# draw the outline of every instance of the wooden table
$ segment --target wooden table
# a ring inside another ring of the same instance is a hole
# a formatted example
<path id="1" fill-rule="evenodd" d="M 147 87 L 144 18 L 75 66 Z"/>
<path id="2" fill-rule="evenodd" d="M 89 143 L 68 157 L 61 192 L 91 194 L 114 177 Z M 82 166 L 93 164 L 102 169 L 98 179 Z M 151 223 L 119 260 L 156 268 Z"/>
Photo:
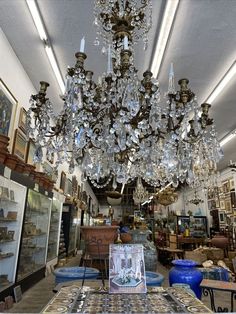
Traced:
<path id="1" fill-rule="evenodd" d="M 202 287 L 202 292 L 204 296 L 208 296 L 209 295 L 211 303 L 211 309 L 215 312 L 228 312 L 228 308 L 224 308 L 218 307 L 216 310 L 216 307 L 214 297 L 214 290 L 216 290 L 227 291 L 231 293 L 231 307 L 230 312 L 233 312 L 234 304 L 234 299 L 236 299 L 236 283 L 215 280 L 203 279 L 200 285 L 201 289 Z"/>
<path id="2" fill-rule="evenodd" d="M 184 249 L 186 245 L 190 245 L 192 250 L 193 249 L 194 249 L 201 245 L 204 245 L 205 243 L 205 238 L 201 238 L 187 237 L 178 237 L 178 244 L 180 249 Z"/>

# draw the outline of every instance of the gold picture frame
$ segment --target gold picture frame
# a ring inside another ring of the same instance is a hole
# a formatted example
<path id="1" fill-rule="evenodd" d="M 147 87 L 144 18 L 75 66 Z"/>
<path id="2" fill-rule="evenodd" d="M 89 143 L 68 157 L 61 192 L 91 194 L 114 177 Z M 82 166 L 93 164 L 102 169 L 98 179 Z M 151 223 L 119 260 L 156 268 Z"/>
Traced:
<path id="1" fill-rule="evenodd" d="M 16 129 L 15 132 L 14 142 L 13 145 L 12 154 L 16 155 L 18 158 L 25 162 L 26 160 L 27 151 L 28 143 L 26 136 L 18 129 Z"/>
<path id="2" fill-rule="evenodd" d="M 22 107 L 21 106 L 20 112 L 18 126 L 25 135 L 26 133 L 26 119 L 27 111 Z"/>
<path id="3" fill-rule="evenodd" d="M 15 116 L 17 105 L 17 101 L 6 85 L 3 81 L 4 80 L 0 79 L 0 134 L 6 135 L 10 137 L 12 137 L 14 124 Z"/>
<path id="4" fill-rule="evenodd" d="M 26 162 L 31 165 L 35 165 L 34 159 L 34 155 L 36 150 L 36 146 L 34 141 L 31 139 L 29 139 L 28 144 L 27 153 Z"/>

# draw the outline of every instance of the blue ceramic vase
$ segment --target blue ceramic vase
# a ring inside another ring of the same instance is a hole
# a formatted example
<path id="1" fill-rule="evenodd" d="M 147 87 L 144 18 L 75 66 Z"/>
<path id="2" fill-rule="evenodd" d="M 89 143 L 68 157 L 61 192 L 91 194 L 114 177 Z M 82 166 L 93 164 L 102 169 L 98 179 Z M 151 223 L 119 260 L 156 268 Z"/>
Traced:
<path id="1" fill-rule="evenodd" d="M 200 284 L 203 278 L 203 276 L 201 272 L 195 267 L 198 264 L 194 261 L 190 260 L 184 260 L 178 259 L 180 260 L 176 260 L 172 261 L 173 266 L 169 273 L 169 282 L 170 286 L 175 283 L 179 283 L 188 284 L 190 287 L 195 293 L 198 298 L 201 299 L 201 291 Z"/>

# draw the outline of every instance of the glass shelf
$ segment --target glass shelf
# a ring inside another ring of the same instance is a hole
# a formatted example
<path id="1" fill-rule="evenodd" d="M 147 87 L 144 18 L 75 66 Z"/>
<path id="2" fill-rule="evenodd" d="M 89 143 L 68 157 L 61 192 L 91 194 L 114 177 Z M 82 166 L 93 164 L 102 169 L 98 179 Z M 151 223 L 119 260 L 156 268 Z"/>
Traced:
<path id="1" fill-rule="evenodd" d="M 60 226 L 62 207 L 62 202 L 60 202 L 57 198 L 53 197 L 51 215 L 50 225 L 49 232 L 48 251 L 47 252 L 47 262 L 57 257 L 59 241 L 60 233 Z"/>
<path id="2" fill-rule="evenodd" d="M 10 286 L 15 283 L 16 275 L 16 271 L 19 252 L 21 234 L 24 210 L 25 205 L 26 191 L 26 187 L 23 186 L 7 178 L 0 176 L 0 292 L 6 289 Z"/>
<path id="3" fill-rule="evenodd" d="M 48 238 L 49 224 L 49 220 L 51 208 L 51 199 L 44 195 L 30 189 L 28 192 L 25 213 L 25 220 L 23 227 L 22 247 L 21 248 L 19 263 L 17 279 L 19 280 L 24 278 L 39 269 L 45 266 L 46 262 L 46 251 Z"/>

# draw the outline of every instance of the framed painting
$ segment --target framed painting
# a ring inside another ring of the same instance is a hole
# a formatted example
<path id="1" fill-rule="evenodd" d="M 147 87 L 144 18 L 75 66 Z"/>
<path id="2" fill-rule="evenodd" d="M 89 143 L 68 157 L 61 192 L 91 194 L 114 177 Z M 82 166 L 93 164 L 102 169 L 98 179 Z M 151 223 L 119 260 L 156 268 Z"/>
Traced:
<path id="1" fill-rule="evenodd" d="M 62 171 L 61 173 L 60 188 L 61 189 L 62 189 L 64 193 L 65 191 L 66 180 L 66 176 L 65 172 Z"/>
<path id="2" fill-rule="evenodd" d="M 52 181 L 53 178 L 53 168 L 48 162 L 44 161 L 42 165 L 44 172 L 44 174 L 45 172 Z"/>
<path id="3" fill-rule="evenodd" d="M 12 137 L 11 136 L 13 132 L 13 127 L 15 118 L 15 114 L 17 106 L 17 102 L 16 98 L 15 98 L 1 79 L 0 80 L 0 134 L 6 135 L 10 137 Z"/>
<path id="4" fill-rule="evenodd" d="M 109 249 L 109 293 L 146 293 L 147 291 L 145 272 L 145 265 L 144 260 L 143 245 L 139 244 L 125 244 L 121 245 L 117 244 L 110 244 Z"/>
<path id="5" fill-rule="evenodd" d="M 15 135 L 14 140 L 12 154 L 13 154 L 20 158 L 21 160 L 25 162 L 26 160 L 27 150 L 28 142 L 26 136 L 18 129 L 15 130 Z"/>
<path id="6" fill-rule="evenodd" d="M 26 117 L 27 111 L 22 107 L 21 106 L 19 119 L 18 126 L 21 130 L 23 132 L 26 134 Z"/>
<path id="7" fill-rule="evenodd" d="M 226 220 L 225 213 L 224 211 L 219 211 L 219 223 L 221 224 L 225 224 Z"/>
<path id="8" fill-rule="evenodd" d="M 35 142 L 31 139 L 29 139 L 28 144 L 27 153 L 26 162 L 31 165 L 35 165 L 34 158 L 35 153 L 36 149 L 36 147 Z"/>
<path id="9" fill-rule="evenodd" d="M 65 191 L 64 189 L 65 194 L 70 194 L 68 195 L 72 196 L 72 181 L 70 179 L 66 178 L 65 187 Z"/>
<path id="10" fill-rule="evenodd" d="M 230 213 L 231 211 L 232 213 L 232 209 L 231 200 L 229 199 L 225 199 L 225 210 Z"/>
<path id="11" fill-rule="evenodd" d="M 234 182 L 234 179 L 230 179 L 229 183 L 230 187 L 230 191 L 231 190 L 235 188 Z"/>
<path id="12" fill-rule="evenodd" d="M 72 195 L 73 197 L 77 197 L 78 182 L 76 178 L 76 176 L 72 176 Z"/>
<path id="13" fill-rule="evenodd" d="M 225 201 L 224 200 L 220 200 L 220 209 L 225 209 Z"/>

